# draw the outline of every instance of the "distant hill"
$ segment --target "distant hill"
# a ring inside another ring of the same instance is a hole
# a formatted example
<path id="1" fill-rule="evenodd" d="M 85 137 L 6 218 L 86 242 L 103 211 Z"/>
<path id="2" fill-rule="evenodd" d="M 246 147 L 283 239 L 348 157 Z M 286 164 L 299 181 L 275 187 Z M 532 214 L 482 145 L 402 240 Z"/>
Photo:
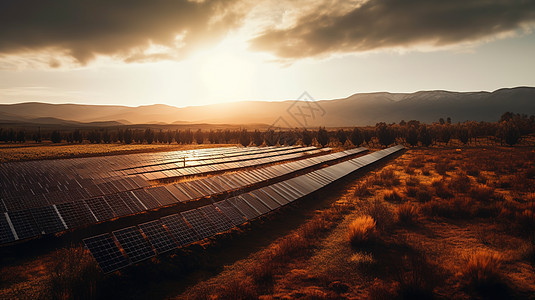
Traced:
<path id="1" fill-rule="evenodd" d="M 306 124 L 311 127 L 324 126 L 331 127 L 363 125 L 373 125 L 379 122 L 396 122 L 413 119 L 425 122 L 433 122 L 441 118 L 451 117 L 453 122 L 474 121 L 496 121 L 506 111 L 529 114 L 535 114 L 535 87 L 518 87 L 497 90 L 493 92 L 471 92 L 423 91 L 412 93 L 391 93 L 385 92 L 356 94 L 343 99 L 308 102 L 283 101 L 279 102 L 250 101 L 179 108 L 162 104 L 135 107 L 119 106 L 37 103 L 36 102 L 4 105 L 0 105 L 0 123 L 13 122 L 73 124 L 90 123 L 96 126 L 111 126 L 115 124 L 197 124 L 201 123 L 220 124 L 276 124 L 285 127 L 299 127 Z"/>

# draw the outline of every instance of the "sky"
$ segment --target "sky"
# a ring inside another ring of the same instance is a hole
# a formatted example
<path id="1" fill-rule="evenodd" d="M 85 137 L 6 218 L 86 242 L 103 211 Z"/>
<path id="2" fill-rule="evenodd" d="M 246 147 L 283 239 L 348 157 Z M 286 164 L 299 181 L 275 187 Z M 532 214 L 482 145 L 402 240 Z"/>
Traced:
<path id="1" fill-rule="evenodd" d="M 108 104 L 134 106 L 156 104 L 166 104 L 180 107 L 247 100 L 279 101 L 297 99 L 305 90 L 315 99 L 337 99 L 364 92 L 413 92 L 422 90 L 491 91 L 504 87 L 535 86 L 535 1 L 531 0 L 306 0 L 234 0 L 150 0 L 53 0 L 2 0 L 0 4 L 0 104 L 36 101 L 54 103 Z"/>

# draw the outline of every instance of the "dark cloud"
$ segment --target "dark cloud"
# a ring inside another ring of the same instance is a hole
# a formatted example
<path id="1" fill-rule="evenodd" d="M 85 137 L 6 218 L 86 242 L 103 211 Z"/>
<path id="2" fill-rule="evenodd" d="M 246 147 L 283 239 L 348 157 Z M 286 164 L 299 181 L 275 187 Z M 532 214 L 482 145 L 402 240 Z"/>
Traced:
<path id="1" fill-rule="evenodd" d="M 197 47 L 222 39 L 228 31 L 239 26 L 244 13 L 236 9 L 233 1 L 223 0 L 188 1 L 184 0 L 55 0 L 51 1 L 35 0 L 0 0 L 0 54 L 17 54 L 34 51 L 51 50 L 71 56 L 83 65 L 98 55 L 120 56 L 127 61 L 140 61 L 166 59 L 179 59 Z M 144 51 L 151 45 L 165 46 L 166 51 L 148 54 Z M 180 40 L 175 39 L 177 35 L 181 36 Z"/>
<path id="2" fill-rule="evenodd" d="M 335 13 L 322 10 L 300 17 L 294 26 L 286 29 L 269 29 L 250 41 L 252 50 L 273 52 L 279 57 L 288 59 L 326 55 L 337 52 L 359 52 L 392 47 L 408 47 L 423 43 L 435 46 L 443 46 L 478 40 L 517 29 L 526 23 L 535 21 L 535 1 L 530 0 L 371 0 L 344 13 Z"/>

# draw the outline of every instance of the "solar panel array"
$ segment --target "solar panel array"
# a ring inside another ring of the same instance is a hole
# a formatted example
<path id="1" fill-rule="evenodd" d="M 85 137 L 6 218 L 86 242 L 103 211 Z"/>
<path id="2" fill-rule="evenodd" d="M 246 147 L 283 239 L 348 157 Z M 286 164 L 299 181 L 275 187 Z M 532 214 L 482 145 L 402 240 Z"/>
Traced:
<path id="1" fill-rule="evenodd" d="M 158 220 L 113 232 L 118 243 L 112 243 L 107 240 L 101 243 L 97 253 L 93 253 L 95 241 L 110 235 L 103 235 L 83 240 L 104 272 L 109 272 L 124 267 L 124 264 L 115 262 L 119 260 L 113 256 L 109 259 L 104 259 L 102 253 L 117 253 L 116 248 L 119 244 L 123 249 L 125 254 L 124 258 L 131 264 L 152 257 L 156 253 L 162 253 L 193 242 L 201 240 L 225 231 L 265 214 L 314 192 L 356 171 L 372 164 L 404 149 L 403 145 L 396 146 L 329 166 L 240 195 L 195 209 L 164 217 Z M 103 249 L 105 244 L 110 249 Z"/>
<path id="2" fill-rule="evenodd" d="M 296 161 L 255 169 L 251 171 L 219 175 L 181 183 L 129 191 L 123 191 L 107 195 L 92 197 L 86 199 L 21 210 L 10 211 L 6 214 L 15 219 L 12 235 L 18 240 L 34 237 L 43 234 L 49 234 L 90 224 L 105 221 L 116 218 L 186 201 L 194 200 L 240 189 L 247 187 L 327 162 L 339 159 L 366 151 L 366 148 L 356 148 L 350 150 L 303 159 Z M 98 190 L 106 189 L 110 190 L 109 184 L 103 184 Z M 0 243 L 7 243 L 13 241 L 10 239 L 0 240 Z"/>
<path id="3" fill-rule="evenodd" d="M 303 157 L 303 155 L 312 155 L 331 151 L 333 149 L 327 148 L 317 149 L 314 147 L 307 147 L 288 150 L 274 154 L 268 153 L 260 154 L 253 157 L 248 157 L 247 159 L 235 160 L 228 162 L 221 161 L 220 163 L 195 166 L 183 167 L 178 167 L 170 169 L 163 169 L 161 170 L 152 168 L 151 170 L 134 174 L 141 176 L 147 180 L 161 180 L 171 178 L 215 172 L 220 172 L 253 166 L 259 166 Z"/>

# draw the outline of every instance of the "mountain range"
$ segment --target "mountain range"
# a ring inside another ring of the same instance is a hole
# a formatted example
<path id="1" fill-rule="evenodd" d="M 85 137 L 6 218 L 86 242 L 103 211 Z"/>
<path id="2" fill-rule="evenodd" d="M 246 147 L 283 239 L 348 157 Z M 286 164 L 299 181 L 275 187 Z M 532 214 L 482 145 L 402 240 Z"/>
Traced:
<path id="1" fill-rule="evenodd" d="M 436 90 L 411 93 L 390 93 L 386 92 L 368 93 L 359 93 L 343 99 L 313 101 L 312 99 L 280 101 L 247 101 L 178 108 L 173 106 L 159 104 L 137 107 L 102 105 L 56 104 L 34 102 L 0 105 L 0 123 L 5 124 L 21 123 L 28 124 L 56 124 L 66 126 L 109 126 L 133 124 L 173 124 L 177 125 L 198 124 L 224 124 L 241 125 L 260 124 L 284 127 L 318 126 L 341 127 L 373 125 L 380 121 L 390 123 L 405 120 L 418 120 L 424 122 L 436 122 L 440 118 L 451 118 L 452 122 L 475 121 L 497 121 L 503 113 L 508 111 L 516 113 L 535 114 L 535 87 L 517 87 L 500 89 L 493 92 L 456 92 Z"/>

